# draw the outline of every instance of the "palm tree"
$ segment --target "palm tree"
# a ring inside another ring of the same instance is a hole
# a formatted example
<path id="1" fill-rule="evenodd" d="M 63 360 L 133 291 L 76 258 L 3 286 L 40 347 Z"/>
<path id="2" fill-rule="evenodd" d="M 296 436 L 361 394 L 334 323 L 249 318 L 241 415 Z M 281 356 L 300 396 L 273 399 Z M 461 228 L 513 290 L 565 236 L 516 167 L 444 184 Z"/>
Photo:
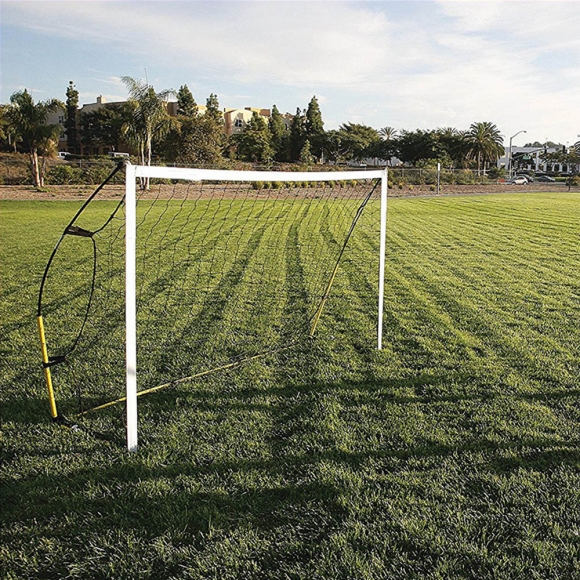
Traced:
<path id="1" fill-rule="evenodd" d="M 44 187 L 45 163 L 39 164 L 39 153 L 43 158 L 58 139 L 61 130 L 59 125 L 48 125 L 47 122 L 49 114 L 56 111 L 60 108 L 64 109 L 64 104 L 56 99 L 36 103 L 26 89 L 14 93 L 10 98 L 10 104 L 6 114 L 11 131 L 21 139 L 24 146 L 28 150 L 30 159 L 30 167 L 34 185 L 40 187 Z"/>
<path id="2" fill-rule="evenodd" d="M 469 130 L 466 134 L 467 150 L 469 158 L 477 161 L 478 174 L 481 174 L 481 170 L 486 164 L 497 160 L 504 152 L 503 138 L 495 124 L 488 122 L 478 122 L 471 125 Z"/>
<path id="3" fill-rule="evenodd" d="M 453 127 L 444 127 L 436 130 L 436 133 L 443 147 L 447 153 L 451 161 L 450 169 L 463 166 L 467 158 L 469 158 L 469 144 L 466 137 L 467 133 L 466 131 L 459 130 Z"/>
<path id="4" fill-rule="evenodd" d="M 396 129 L 390 126 L 386 126 L 382 128 L 381 127 L 378 132 L 383 141 L 391 141 L 395 138 L 397 131 Z"/>
<path id="5" fill-rule="evenodd" d="M 166 108 L 166 102 L 171 95 L 175 94 L 173 90 L 166 90 L 156 94 L 153 86 L 125 75 L 122 79 L 129 92 L 129 98 L 128 102 L 131 109 L 132 118 L 131 123 L 126 126 L 125 131 L 126 136 L 136 147 L 139 152 L 140 161 L 144 165 L 150 165 L 152 154 L 152 142 L 154 138 L 163 136 L 169 131 L 171 124 Z M 149 189 L 149 180 L 148 179 L 141 182 L 142 189 Z"/>
<path id="6" fill-rule="evenodd" d="M 378 130 L 378 133 L 381 139 L 381 143 L 377 147 L 377 152 L 378 156 L 386 160 L 388 166 L 391 164 L 391 158 L 397 154 L 396 140 L 397 138 L 397 130 L 390 126 L 386 126 Z"/>

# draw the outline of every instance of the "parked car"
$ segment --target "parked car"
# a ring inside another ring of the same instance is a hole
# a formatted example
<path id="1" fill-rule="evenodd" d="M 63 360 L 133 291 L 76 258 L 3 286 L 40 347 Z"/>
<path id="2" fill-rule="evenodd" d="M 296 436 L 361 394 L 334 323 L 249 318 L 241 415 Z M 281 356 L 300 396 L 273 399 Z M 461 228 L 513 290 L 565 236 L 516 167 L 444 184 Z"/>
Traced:
<path id="1" fill-rule="evenodd" d="M 65 160 L 69 155 L 69 153 L 68 152 L 60 151 L 57 153 L 57 157 L 60 159 Z"/>
<path id="2" fill-rule="evenodd" d="M 528 180 L 523 176 L 517 176 L 513 178 L 505 182 L 507 183 L 505 184 L 525 185 L 529 184 L 528 183 Z"/>
<path id="3" fill-rule="evenodd" d="M 519 175 L 515 175 L 514 178 L 517 178 L 522 177 L 526 179 L 528 183 L 530 183 L 534 182 L 534 178 L 532 176 L 525 174 L 521 174 Z"/>
<path id="4" fill-rule="evenodd" d="M 543 176 L 539 176 L 536 178 L 538 182 L 555 182 L 555 179 L 551 177 L 546 175 L 541 175 Z"/>

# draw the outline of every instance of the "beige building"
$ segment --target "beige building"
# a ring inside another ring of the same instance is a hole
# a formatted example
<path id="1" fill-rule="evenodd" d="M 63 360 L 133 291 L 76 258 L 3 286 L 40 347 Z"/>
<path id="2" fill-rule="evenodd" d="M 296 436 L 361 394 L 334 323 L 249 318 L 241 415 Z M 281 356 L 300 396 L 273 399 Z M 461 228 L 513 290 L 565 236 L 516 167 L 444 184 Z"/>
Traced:
<path id="1" fill-rule="evenodd" d="M 227 136 L 242 133 L 245 128 L 251 119 L 254 112 L 261 116 L 267 123 L 271 115 L 271 109 L 249 107 L 243 108 L 224 108 L 223 113 L 224 124 L 223 131 Z M 58 147 L 58 151 L 67 151 L 67 139 L 65 131 L 66 113 L 63 109 L 59 110 L 51 114 L 48 120 L 48 124 L 57 124 L 61 126 L 61 132 Z M 98 96 L 95 103 L 84 104 L 78 111 L 77 119 L 78 124 L 77 129 L 79 136 L 81 131 L 80 123 L 78 121 L 83 114 L 92 112 L 97 110 L 104 106 L 116 104 L 122 104 L 122 102 L 108 103 L 104 97 Z M 86 147 L 82 147 L 82 155 L 108 154 L 108 149 L 101 147 L 92 147 L 90 150 Z M 177 116 L 177 101 L 172 101 L 167 103 L 167 111 L 170 116 Z M 288 130 L 293 116 L 287 113 L 282 118 Z M 207 109 L 206 105 L 198 105 L 198 114 L 204 115 Z M 125 148 L 121 148 L 122 151 L 129 151 Z"/>
<path id="2" fill-rule="evenodd" d="M 62 108 L 59 107 L 56 111 L 49 113 L 46 123 L 49 125 L 58 125 L 60 129 L 58 148 L 59 151 L 66 151 L 67 139 L 65 131 L 66 115 L 66 111 Z"/>
<path id="3" fill-rule="evenodd" d="M 68 142 L 65 130 L 66 120 L 66 111 L 61 108 L 48 115 L 47 124 L 55 125 L 59 125 L 61 128 L 58 145 L 58 151 L 68 151 Z M 80 118 L 83 114 L 92 112 L 97 110 L 104 106 L 114 104 L 123 104 L 120 102 L 108 103 L 104 97 L 98 96 L 95 103 L 84 104 L 77 112 L 77 136 L 81 134 Z M 100 155 L 108 153 L 108 149 L 98 146 L 88 148 L 81 145 L 81 150 L 83 155 Z"/>
<path id="4" fill-rule="evenodd" d="M 224 133 L 229 136 L 236 134 L 242 133 L 246 126 L 252 118 L 254 112 L 261 116 L 267 123 L 271 115 L 270 109 L 264 109 L 258 108 L 246 107 L 242 109 L 224 109 Z"/>

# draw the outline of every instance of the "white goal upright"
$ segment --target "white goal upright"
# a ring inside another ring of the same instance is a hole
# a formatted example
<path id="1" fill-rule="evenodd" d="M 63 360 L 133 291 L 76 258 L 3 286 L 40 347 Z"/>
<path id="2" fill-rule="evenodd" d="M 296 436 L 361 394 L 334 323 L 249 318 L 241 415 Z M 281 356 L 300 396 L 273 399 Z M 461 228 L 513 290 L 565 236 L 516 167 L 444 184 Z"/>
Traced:
<path id="1" fill-rule="evenodd" d="M 143 395 L 170 388 L 190 389 L 204 379 L 221 385 L 236 367 L 251 363 L 247 373 L 283 373 L 285 368 L 301 368 L 304 353 L 312 352 L 313 339 L 323 346 L 335 334 L 347 333 L 352 314 L 356 312 L 357 328 L 370 337 L 376 328 L 378 349 L 382 346 L 382 332 L 387 202 L 387 171 L 242 171 L 126 165 L 124 186 L 115 185 L 123 171 L 121 164 L 82 206 L 65 229 L 48 262 L 40 289 L 38 314 L 44 367 L 53 418 L 94 416 L 99 430 L 116 429 L 120 419 L 113 410 L 125 404 L 127 447 L 132 452 L 138 447 L 137 403 Z M 125 361 L 118 354 L 125 349 Z"/>
<path id="2" fill-rule="evenodd" d="M 134 166 L 129 163 L 126 167 L 126 352 L 126 398 L 127 420 L 127 446 L 130 451 L 136 451 L 138 446 L 137 387 L 137 294 L 136 282 L 137 250 L 136 244 L 137 238 L 137 180 L 166 179 L 197 183 L 209 182 L 238 183 L 274 183 L 278 184 L 291 183 L 329 183 L 333 187 L 339 188 L 338 182 L 349 182 L 359 183 L 378 179 L 380 206 L 378 295 L 377 348 L 382 349 L 382 334 L 387 204 L 387 170 L 372 171 L 328 172 L 285 172 L 216 170 L 147 166 Z M 336 272 L 332 271 L 326 293 Z M 340 195 L 335 197 L 340 204 Z M 276 203 L 275 195 L 271 202 Z"/>

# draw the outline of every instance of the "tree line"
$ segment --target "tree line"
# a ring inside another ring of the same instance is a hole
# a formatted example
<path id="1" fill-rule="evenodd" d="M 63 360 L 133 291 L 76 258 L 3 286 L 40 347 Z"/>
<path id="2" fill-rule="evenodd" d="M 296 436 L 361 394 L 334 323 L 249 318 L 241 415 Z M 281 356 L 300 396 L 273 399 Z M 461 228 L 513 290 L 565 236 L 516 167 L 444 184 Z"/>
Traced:
<path id="1" fill-rule="evenodd" d="M 431 130 L 397 130 L 389 126 L 378 129 L 359 123 L 344 123 L 337 129 L 325 130 L 320 105 L 314 95 L 305 109 L 298 108 L 293 116 L 283 115 L 274 104 L 267 120 L 255 111 L 241 133 L 227 136 L 223 130 L 224 119 L 216 94 L 209 95 L 203 113 L 186 84 L 177 91 L 169 90 L 158 92 L 148 83 L 126 76 L 122 78 L 130 96 L 125 103 L 112 103 L 79 115 L 78 105 L 79 93 L 71 80 L 67 89 L 65 103 L 54 99 L 36 104 L 27 90 L 15 92 L 1 110 L 0 139 L 11 137 L 12 144 L 29 153 L 31 170 L 35 185 L 43 186 L 43 163 L 38 159 L 54 153 L 61 127 L 47 124 L 49 114 L 60 109 L 66 112 L 65 129 L 69 151 L 80 152 L 81 148 L 104 147 L 117 150 L 125 143 L 138 155 L 140 164 L 150 164 L 154 153 L 167 163 L 182 165 L 218 164 L 225 159 L 265 164 L 276 162 L 298 162 L 304 165 L 328 162 L 336 163 L 377 159 L 388 163 L 393 159 L 416 166 L 426 166 L 438 163 L 449 169 L 475 169 L 480 173 L 495 164 L 504 151 L 503 137 L 496 125 L 490 122 L 474 122 L 466 131 L 450 127 Z M 177 115 L 168 115 L 167 102 L 172 97 L 177 98 Z"/>

